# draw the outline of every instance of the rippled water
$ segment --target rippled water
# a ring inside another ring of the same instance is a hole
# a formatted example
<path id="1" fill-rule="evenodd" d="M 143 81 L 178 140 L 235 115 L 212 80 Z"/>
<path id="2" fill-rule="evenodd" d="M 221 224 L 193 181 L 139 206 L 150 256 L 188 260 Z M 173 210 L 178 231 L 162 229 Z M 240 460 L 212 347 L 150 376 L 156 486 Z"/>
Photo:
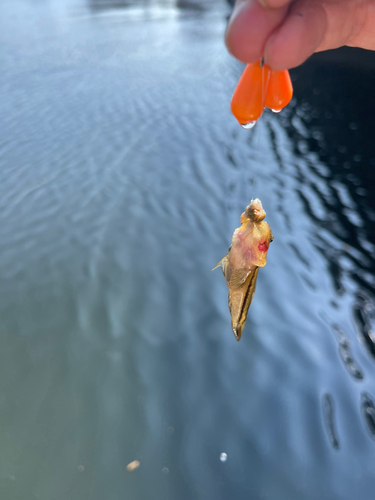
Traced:
<path id="1" fill-rule="evenodd" d="M 253 130 L 243 131 L 230 114 L 229 100 L 242 68 L 225 52 L 223 37 L 228 11 L 225 2 L 155 2 L 55 0 L 40 2 L 3 0 L 0 9 L 0 176 L 0 294 L 0 496 L 2 500 L 230 499 L 317 500 L 372 498 L 375 482 L 375 322 L 374 279 L 375 169 L 373 72 L 364 66 L 319 57 L 293 72 L 296 95 L 291 105 L 277 116 L 268 111 Z M 241 341 L 237 343 L 230 329 L 226 284 L 220 272 L 210 270 L 226 252 L 241 213 L 252 197 L 261 198 L 275 238 L 265 268 L 260 270 L 257 289 Z M 138 459 L 140 467 L 130 473 L 125 466 Z"/>

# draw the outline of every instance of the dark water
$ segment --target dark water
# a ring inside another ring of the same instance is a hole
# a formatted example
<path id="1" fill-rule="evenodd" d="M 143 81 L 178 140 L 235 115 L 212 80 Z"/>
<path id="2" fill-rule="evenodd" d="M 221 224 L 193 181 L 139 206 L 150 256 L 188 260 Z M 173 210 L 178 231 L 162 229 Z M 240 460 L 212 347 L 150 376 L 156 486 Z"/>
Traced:
<path id="1" fill-rule="evenodd" d="M 229 112 L 229 100 L 242 68 L 226 52 L 222 41 L 228 11 L 225 2 L 121 1 L 3 0 L 0 7 L 0 270 L 0 500 L 129 500 L 252 499 L 289 500 L 372 499 L 375 485 L 375 231 L 374 58 L 362 64 L 358 55 L 322 56 L 294 71 L 295 99 L 279 116 L 267 112 L 252 132 L 240 129 Z M 220 272 L 209 271 L 226 252 L 241 213 L 252 197 L 261 198 L 275 238 L 266 266 L 259 274 L 257 290 L 241 342 L 236 342 L 230 327 L 226 285 Z M 140 469 L 128 474 L 126 464 L 139 459 Z"/>

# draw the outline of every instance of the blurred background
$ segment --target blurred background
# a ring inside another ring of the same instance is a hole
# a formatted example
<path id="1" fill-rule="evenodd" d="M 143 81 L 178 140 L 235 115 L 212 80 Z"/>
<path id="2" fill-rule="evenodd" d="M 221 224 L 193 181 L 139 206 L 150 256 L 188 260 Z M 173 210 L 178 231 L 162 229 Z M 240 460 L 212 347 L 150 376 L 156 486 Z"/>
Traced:
<path id="1" fill-rule="evenodd" d="M 229 56 L 222 40 L 231 6 L 223 0 L 1 0 L 0 15 L 0 500 L 254 500 L 371 499 L 375 485 L 375 252 L 375 123 L 375 54 L 350 48 L 318 55 L 291 72 L 295 91 L 292 103 L 278 115 L 266 111 L 252 131 L 242 130 L 230 112 L 230 98 L 244 66 Z M 274 235 L 266 267 L 259 271 L 257 290 L 240 343 L 231 332 L 226 283 L 220 271 L 210 271 L 227 250 L 244 207 L 256 196 L 261 199 Z M 136 459 L 141 465 L 131 473 L 125 467 Z"/>

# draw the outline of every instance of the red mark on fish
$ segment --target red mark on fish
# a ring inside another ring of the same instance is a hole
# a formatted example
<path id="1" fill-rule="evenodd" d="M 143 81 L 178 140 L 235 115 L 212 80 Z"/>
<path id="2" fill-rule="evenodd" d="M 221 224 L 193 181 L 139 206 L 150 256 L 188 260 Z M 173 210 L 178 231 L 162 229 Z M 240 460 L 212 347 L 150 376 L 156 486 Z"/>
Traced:
<path id="1" fill-rule="evenodd" d="M 258 244 L 258 250 L 261 252 L 267 252 L 269 247 L 268 243 L 266 242 L 268 241 L 264 241 Z"/>

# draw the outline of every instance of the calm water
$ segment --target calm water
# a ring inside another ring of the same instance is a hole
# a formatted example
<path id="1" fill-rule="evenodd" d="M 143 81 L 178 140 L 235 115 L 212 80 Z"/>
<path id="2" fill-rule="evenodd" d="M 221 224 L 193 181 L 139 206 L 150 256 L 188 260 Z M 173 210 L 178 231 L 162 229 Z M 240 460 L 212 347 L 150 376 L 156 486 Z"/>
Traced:
<path id="1" fill-rule="evenodd" d="M 296 95 L 291 105 L 277 116 L 267 112 L 252 131 L 241 130 L 230 113 L 228 101 L 243 68 L 226 53 L 222 39 L 229 7 L 224 2 L 164 1 L 155 2 L 60 0 L 3 0 L 0 7 L 0 458 L 0 500 L 292 500 L 371 499 L 375 486 L 375 228 L 374 62 L 353 64 L 322 57 L 293 72 Z M 241 341 L 237 343 L 230 329 L 226 284 L 220 272 L 210 270 L 226 252 L 241 213 L 252 197 L 261 198 L 275 238 L 266 267 L 259 272 L 257 291 Z M 125 465 L 139 459 L 140 468 L 129 474 Z"/>

